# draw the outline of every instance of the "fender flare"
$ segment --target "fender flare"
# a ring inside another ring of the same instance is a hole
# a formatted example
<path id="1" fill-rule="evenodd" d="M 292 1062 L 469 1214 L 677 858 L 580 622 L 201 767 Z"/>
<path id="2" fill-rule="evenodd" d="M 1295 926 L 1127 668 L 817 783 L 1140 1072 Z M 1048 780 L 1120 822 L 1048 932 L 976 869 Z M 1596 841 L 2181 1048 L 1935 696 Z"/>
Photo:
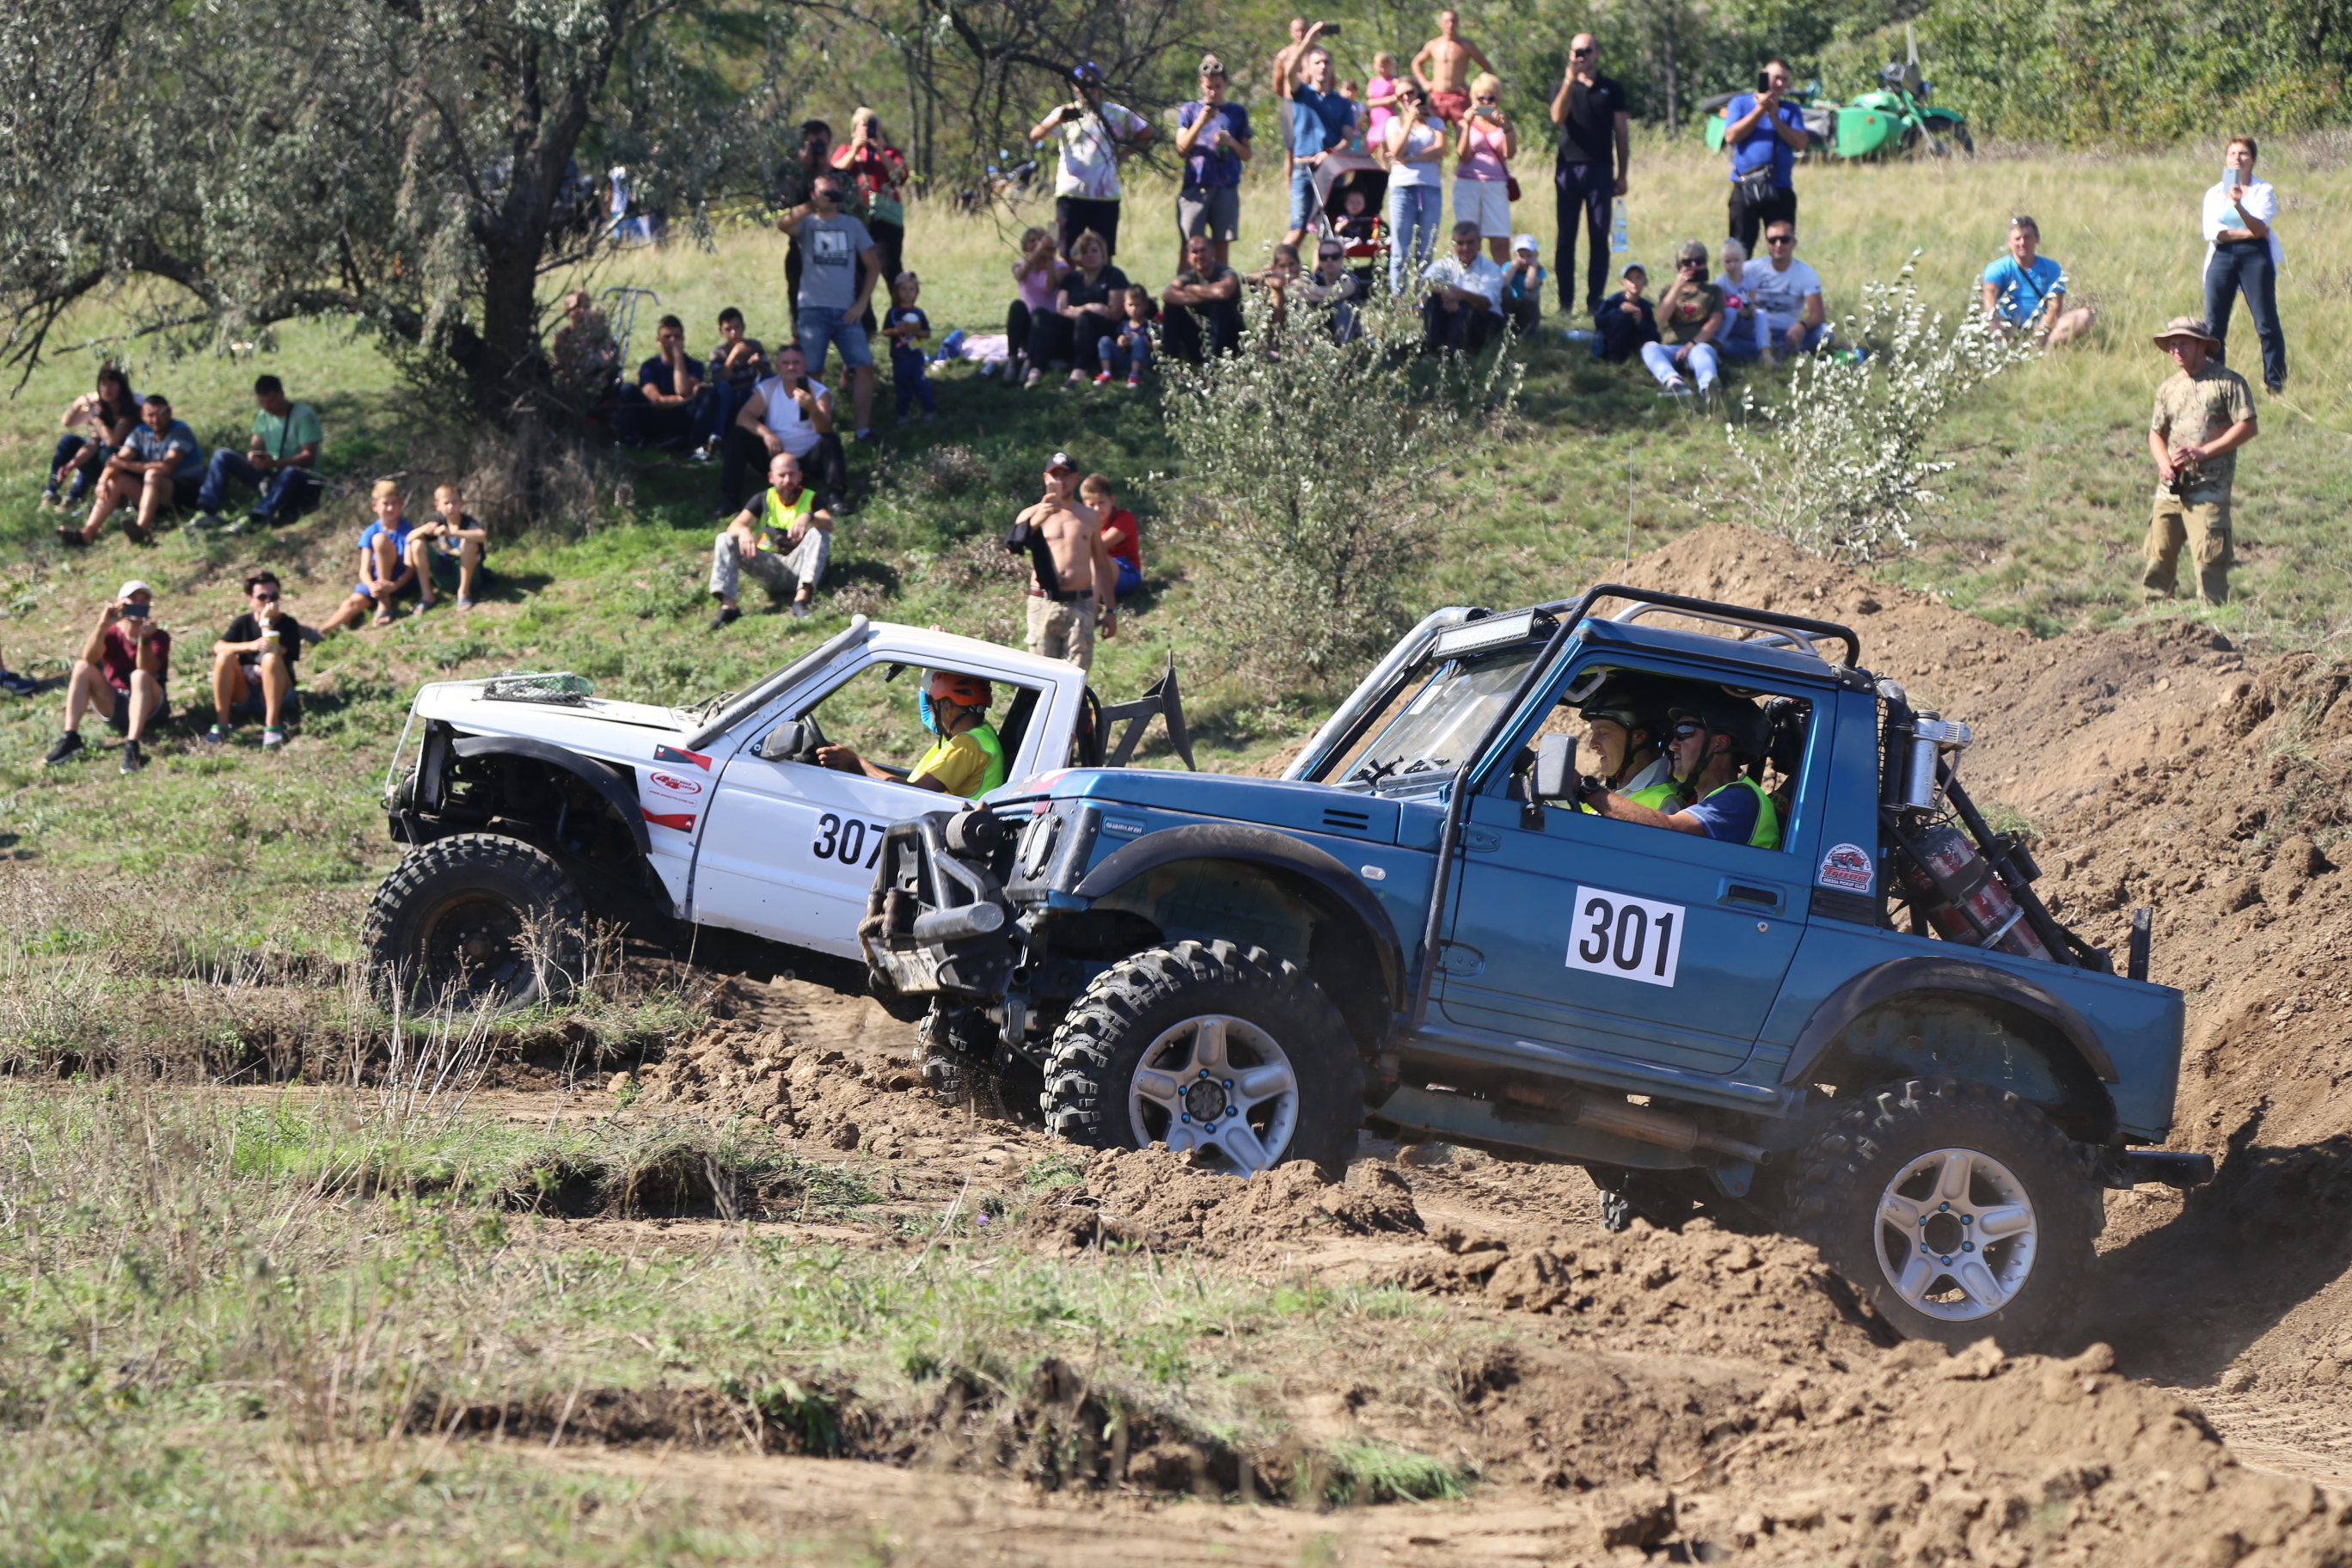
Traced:
<path id="1" fill-rule="evenodd" d="M 1392 1009 L 1406 998 L 1402 949 L 1391 918 L 1353 871 L 1328 853 L 1282 833 L 1249 824 L 1192 824 L 1149 834 L 1121 847 L 1091 869 L 1074 890 L 1075 896 L 1090 901 L 1107 896 L 1139 876 L 1182 860 L 1238 861 L 1305 879 L 1338 913 L 1354 920 L 1371 941 Z"/>
<path id="2" fill-rule="evenodd" d="M 2082 1015 L 2061 996 L 2035 982 L 1996 966 L 1939 956 L 1916 955 L 1883 963 L 1854 977 L 1818 1005 L 1802 1028 L 1780 1079 L 1783 1086 L 1800 1083 L 1845 1026 L 1881 1003 L 1904 994 L 1939 993 L 1998 1001 L 2023 1008 L 2054 1026 L 2100 1082 L 2113 1085 L 2120 1080 L 2109 1054 Z"/>
<path id="3" fill-rule="evenodd" d="M 597 791 L 629 830 L 639 854 L 650 856 L 650 836 L 631 779 L 614 764 L 533 738 L 487 735 L 458 738 L 452 746 L 457 756 L 468 759 L 497 754 L 527 757 L 568 772 Z"/>

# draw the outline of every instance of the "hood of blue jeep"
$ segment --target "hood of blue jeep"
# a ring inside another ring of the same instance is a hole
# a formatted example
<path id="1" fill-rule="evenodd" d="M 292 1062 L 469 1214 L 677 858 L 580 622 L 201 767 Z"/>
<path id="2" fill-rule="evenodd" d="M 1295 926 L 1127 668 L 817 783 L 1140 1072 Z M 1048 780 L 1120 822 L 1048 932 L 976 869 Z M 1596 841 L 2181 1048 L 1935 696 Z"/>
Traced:
<path id="1" fill-rule="evenodd" d="M 1319 834 L 1337 832 L 1377 841 L 1394 842 L 1400 811 L 1396 801 L 1326 785 L 1273 779 L 1140 768 L 1069 770 L 1014 788 L 995 798 L 1045 795 L 1056 799 L 1084 799 L 1108 812 L 1120 806 L 1246 822 L 1269 827 Z"/>

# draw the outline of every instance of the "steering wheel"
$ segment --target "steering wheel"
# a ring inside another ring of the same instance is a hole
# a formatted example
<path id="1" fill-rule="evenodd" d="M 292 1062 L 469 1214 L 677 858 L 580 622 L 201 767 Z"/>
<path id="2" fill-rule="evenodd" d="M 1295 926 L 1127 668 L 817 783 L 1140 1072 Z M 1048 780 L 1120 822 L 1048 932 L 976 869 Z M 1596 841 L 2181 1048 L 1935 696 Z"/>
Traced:
<path id="1" fill-rule="evenodd" d="M 824 734 L 813 712 L 798 721 L 804 728 L 806 743 L 803 751 L 793 754 L 790 760 L 813 765 L 817 765 L 819 749 L 831 743 Z"/>

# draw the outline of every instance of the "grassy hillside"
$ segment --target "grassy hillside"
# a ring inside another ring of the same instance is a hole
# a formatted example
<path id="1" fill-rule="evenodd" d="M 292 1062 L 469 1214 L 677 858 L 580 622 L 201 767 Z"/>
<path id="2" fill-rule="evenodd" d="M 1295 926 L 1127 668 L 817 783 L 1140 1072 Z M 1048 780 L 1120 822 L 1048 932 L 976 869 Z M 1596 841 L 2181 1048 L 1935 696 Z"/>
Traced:
<path id="1" fill-rule="evenodd" d="M 703 629 L 716 470 L 624 453 L 600 481 L 601 514 L 588 536 L 502 542 L 488 603 L 335 638 L 305 661 L 311 712 L 285 755 L 259 755 L 250 729 L 218 754 L 194 742 L 207 718 L 173 721 L 143 777 L 119 778 L 110 753 L 58 771 L 39 768 L 62 706 L 52 691 L 0 708 L 0 848 L 42 870 L 131 887 L 145 922 L 347 952 L 357 901 L 392 858 L 373 802 L 411 692 L 420 680 L 515 668 L 572 668 L 615 696 L 670 700 L 739 685 L 858 611 L 1017 640 L 1023 601 L 995 536 L 1055 447 L 1118 479 L 1144 525 L 1151 585 L 1097 667 L 1107 697 L 1131 694 L 1171 656 L 1184 668 L 1208 766 L 1235 766 L 1302 731 L 1328 699 L 1246 689 L 1222 678 L 1219 650 L 1188 630 L 1187 607 L 1250 566 L 1215 559 L 1174 525 L 1181 478 L 1149 392 L 1011 392 L 961 367 L 940 377 L 941 423 L 898 433 L 878 394 L 883 444 L 853 458 L 865 505 L 842 529 L 820 617 L 803 625 L 764 612 L 718 636 Z M 2212 162 L 2201 151 L 2136 160 L 1986 157 L 1957 167 L 1830 167 L 1801 170 L 1801 253 L 1828 279 L 1835 315 L 1916 250 L 1921 279 L 1957 307 L 2016 211 L 2030 212 L 2103 323 L 2090 343 L 1995 384 L 1948 426 L 1948 502 L 1927 547 L 1883 568 L 1981 614 L 2042 632 L 2139 616 L 2133 583 L 2149 485 L 2142 430 L 2163 363 L 2147 342 L 2152 325 L 2200 305 L 2196 201 Z M 323 412 L 341 494 L 319 516 L 266 539 L 200 541 L 172 531 L 149 550 L 111 536 L 88 554 L 59 552 L 35 500 L 59 409 L 89 380 L 96 348 L 54 361 L 0 409 L 0 647 L 11 667 L 59 678 L 96 609 L 125 576 L 152 581 L 175 636 L 173 696 L 183 716 L 203 695 L 209 646 L 236 606 L 236 575 L 251 561 L 276 564 L 298 615 L 316 619 L 341 597 L 366 481 L 394 472 L 429 483 L 448 435 L 383 358 L 339 322 L 284 327 L 257 353 L 163 361 L 130 348 L 139 389 L 163 388 L 207 441 L 242 442 L 251 375 L 268 367 Z M 1423 600 L 1498 603 L 1556 594 L 1702 520 L 1694 495 L 1723 463 L 1722 434 L 1629 368 L 1600 367 L 1549 332 L 1531 346 L 1522 421 L 1502 448 L 1452 475 L 1454 525 Z M 2211 617 L 2237 637 L 2282 645 L 2326 637 L 2352 606 L 2344 512 L 2352 413 L 2338 343 L 2352 332 L 2352 275 L 2337 258 L 2352 226 L 2352 173 L 2280 147 L 2265 162 L 2282 194 L 2292 380 L 2239 466 L 2240 601 Z M 646 353 L 659 309 L 681 313 L 699 347 L 719 306 L 739 303 L 771 342 L 782 328 L 780 239 L 740 232 L 615 258 L 583 281 L 652 289 L 635 352 Z M 936 326 L 1000 331 L 1013 237 L 1002 222 L 919 210 L 908 249 Z M 1657 268 L 1677 239 L 1720 236 L 1722 166 L 1686 151 L 1646 148 L 1636 157 L 1631 253 Z M 1154 287 L 1173 272 L 1171 194 L 1150 189 L 1129 196 L 1124 261 Z M 1264 174 L 1246 193 L 1244 252 L 1255 258 L 1276 235 L 1279 193 Z M 1541 163 L 1523 158 L 1521 222 L 1552 238 Z M 1750 378 L 1765 402 L 1780 384 L 1769 374 Z M 94 314 L 77 327 L 95 340 L 110 320 Z M 2253 350 L 2242 311 L 2239 360 Z"/>

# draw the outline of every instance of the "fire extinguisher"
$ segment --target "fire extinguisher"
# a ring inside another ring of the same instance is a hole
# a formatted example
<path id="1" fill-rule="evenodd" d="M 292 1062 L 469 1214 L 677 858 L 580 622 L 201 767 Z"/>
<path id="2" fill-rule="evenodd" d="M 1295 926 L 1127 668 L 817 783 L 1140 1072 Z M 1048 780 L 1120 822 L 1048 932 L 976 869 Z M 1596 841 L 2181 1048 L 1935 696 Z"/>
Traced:
<path id="1" fill-rule="evenodd" d="M 1961 830 L 1946 825 L 1924 833 L 1915 846 L 1920 862 L 1905 866 L 1902 878 L 1909 893 L 1943 939 L 2052 962 L 2052 954 L 2023 917 L 2025 913 Z M 1946 894 L 1948 887 L 1959 897 L 1957 905 Z"/>

